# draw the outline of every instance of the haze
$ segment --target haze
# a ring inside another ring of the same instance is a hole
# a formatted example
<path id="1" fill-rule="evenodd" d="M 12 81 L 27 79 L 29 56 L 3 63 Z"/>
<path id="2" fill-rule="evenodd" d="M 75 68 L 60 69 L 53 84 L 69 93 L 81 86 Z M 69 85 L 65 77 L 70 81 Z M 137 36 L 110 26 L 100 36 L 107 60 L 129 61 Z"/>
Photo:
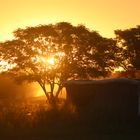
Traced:
<path id="1" fill-rule="evenodd" d="M 75 25 L 79 24 L 83 24 L 90 29 L 98 31 L 100 34 L 106 37 L 114 37 L 114 35 L 113 31 L 116 29 L 124 29 L 132 27 L 134 27 L 140 23 L 140 1 L 138 0 L 0 0 L 0 41 L 3 41 L 8 39 L 12 39 L 12 32 L 16 29 L 20 27 L 20 28 L 24 28 L 27 26 L 34 26 L 39 24 L 43 24 L 54 23 L 62 21 L 66 21 L 70 22 Z"/>

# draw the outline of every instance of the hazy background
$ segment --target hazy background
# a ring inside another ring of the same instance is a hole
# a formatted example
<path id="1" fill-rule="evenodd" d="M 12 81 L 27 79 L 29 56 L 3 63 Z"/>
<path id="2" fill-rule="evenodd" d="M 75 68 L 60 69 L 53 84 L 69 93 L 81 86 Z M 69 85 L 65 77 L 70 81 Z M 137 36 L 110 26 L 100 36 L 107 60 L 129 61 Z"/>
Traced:
<path id="1" fill-rule="evenodd" d="M 36 97 L 44 95 L 44 92 L 43 94 L 42 90 L 37 83 L 28 83 L 18 84 L 11 79 L 5 76 L 0 76 L 0 99 L 6 99 L 4 98 L 15 99 L 28 98 L 32 97 Z"/>

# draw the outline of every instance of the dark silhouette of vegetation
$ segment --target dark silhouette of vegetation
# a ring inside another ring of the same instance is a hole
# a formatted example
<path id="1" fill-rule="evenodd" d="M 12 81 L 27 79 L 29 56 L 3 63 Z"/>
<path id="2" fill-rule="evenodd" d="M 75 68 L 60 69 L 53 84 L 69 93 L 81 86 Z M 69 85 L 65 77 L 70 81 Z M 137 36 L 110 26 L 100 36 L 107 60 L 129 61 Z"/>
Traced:
<path id="1" fill-rule="evenodd" d="M 123 56 L 121 56 L 124 60 L 124 65 L 127 72 L 127 76 L 132 78 L 136 78 L 135 76 L 135 72 L 138 70 L 140 70 L 140 26 L 137 26 L 137 27 L 124 30 L 116 30 L 115 32 L 118 43 L 118 46 L 122 48 L 123 48 L 122 54 L 121 55 Z"/>
<path id="2" fill-rule="evenodd" d="M 123 67 L 125 71 L 121 72 L 118 77 L 128 77 L 134 78 L 133 73 L 140 69 L 140 26 L 125 30 L 115 30 L 116 38 L 112 39 L 105 38 L 103 37 L 95 31 L 91 31 L 82 25 L 74 26 L 66 22 L 61 22 L 54 25 L 41 25 L 34 27 L 28 27 L 24 29 L 17 29 L 14 33 L 15 39 L 0 43 L 0 72 L 12 77 L 16 81 L 20 83 L 25 81 L 30 82 L 37 82 L 43 90 L 50 104 L 55 104 L 58 98 L 60 92 L 63 86 L 63 82 L 67 80 L 90 79 L 108 76 L 116 67 Z M 99 96 L 99 91 L 104 94 L 105 98 L 100 98 L 101 102 L 94 101 L 88 95 L 91 91 L 89 87 L 87 97 L 91 102 L 87 101 L 84 106 L 82 103 L 79 107 L 80 111 L 86 115 L 80 115 L 80 113 L 76 112 L 75 106 L 65 104 L 64 100 L 61 100 L 61 102 L 56 108 L 45 104 L 43 100 L 38 98 L 26 100 L 13 100 L 6 99 L 0 100 L 0 138 L 3 139 L 43 139 L 74 139 L 78 140 L 101 139 L 105 138 L 114 139 L 137 139 L 140 137 L 139 132 L 140 120 L 125 121 L 125 117 L 123 122 L 121 119 L 116 119 L 111 121 L 112 116 L 117 112 L 115 110 L 109 119 L 107 115 L 107 120 L 106 122 L 104 113 L 111 107 L 105 99 L 106 97 L 104 89 L 106 87 L 98 85 L 96 92 Z M 99 114 L 92 114 L 92 109 L 90 113 L 90 108 L 94 103 L 98 103 L 97 108 L 101 103 L 103 107 L 108 107 L 104 112 L 99 110 Z M 110 93 L 116 102 L 115 102 L 109 97 L 110 102 L 116 105 L 118 103 L 111 91 L 115 89 L 112 85 L 108 88 Z M 118 87 L 122 94 L 126 92 L 120 88 L 125 86 L 119 82 Z M 78 98 L 83 98 L 85 103 L 86 99 L 80 92 Z M 131 92 L 138 89 L 127 88 L 126 84 L 126 89 Z M 84 91 L 80 84 L 79 88 L 83 93 Z M 124 111 L 129 110 L 129 107 L 124 107 Z M 134 110 L 128 102 L 127 102 L 133 112 Z M 118 95 L 118 89 L 116 92 L 116 98 Z M 106 101 L 104 106 L 103 101 L 104 99 Z M 86 109 L 84 111 L 81 106 L 82 106 Z M 124 100 L 122 100 L 123 106 L 124 104 Z M 131 97 L 128 97 L 132 102 Z"/>
<path id="3" fill-rule="evenodd" d="M 25 81 L 32 82 L 34 81 L 39 83 L 45 94 L 49 102 L 50 103 L 54 103 L 58 98 L 58 96 L 63 86 L 62 83 L 67 80 L 72 79 L 89 79 L 94 77 L 105 76 L 113 69 L 117 63 L 114 62 L 118 59 L 118 49 L 116 46 L 116 40 L 104 38 L 95 31 L 91 31 L 82 25 L 74 26 L 69 23 L 65 22 L 61 22 L 54 25 L 51 24 L 47 25 L 41 25 L 34 27 L 28 27 L 25 29 L 18 29 L 14 32 L 15 40 L 7 41 L 0 44 L 1 48 L 1 59 L 2 59 L 12 66 L 4 73 L 11 75 L 16 81 L 22 82 Z M 55 88 L 56 84 L 58 88 L 55 94 Z M 50 90 L 45 86 L 50 85 Z"/>
<path id="4" fill-rule="evenodd" d="M 117 67 L 123 67 L 127 74 L 122 73 L 123 77 L 129 77 L 130 74 L 132 78 L 136 77 L 131 73 L 135 73 L 135 71 L 140 69 L 140 26 L 133 28 L 125 30 L 115 30 L 116 38 L 114 39 L 109 39 L 103 37 L 95 31 L 90 30 L 83 25 L 74 26 L 69 23 L 65 22 L 58 22 L 60 23 L 45 25 L 41 25 L 34 27 L 28 27 L 24 29 L 17 29 L 14 33 L 14 39 L 0 43 L 0 59 L 8 64 L 6 65 L 0 64 L 2 69 L 6 68 L 5 74 L 12 76 L 12 78 L 19 82 L 27 81 L 30 82 L 36 82 L 40 85 L 44 92 L 47 98 L 49 103 L 55 103 L 58 98 L 59 94 L 63 87 L 63 82 L 67 80 L 78 79 L 90 79 L 101 76 L 105 77 Z"/>
<path id="5" fill-rule="evenodd" d="M 1 102 L 0 101 L 0 106 L 1 110 L 0 115 L 0 138 L 3 140 L 9 140 L 13 139 L 16 140 L 23 140 L 27 139 L 34 140 L 44 140 L 48 139 L 55 140 L 87 140 L 100 139 L 125 140 L 132 139 L 136 140 L 140 138 L 140 130 L 139 123 L 137 123 L 137 126 L 131 124 L 131 123 L 126 125 L 124 121 L 121 125 L 119 121 L 117 121 L 112 124 L 108 122 L 101 121 L 97 116 L 93 116 L 92 121 L 87 119 L 88 120 L 83 120 L 82 116 L 78 116 L 77 114 L 70 111 L 64 106 L 58 109 L 47 109 L 45 104 L 41 101 L 36 101 L 33 103 L 35 101 L 30 100 L 28 102 L 20 101 L 16 101 L 16 105 L 14 100 L 9 102 L 9 100 Z M 100 115 L 99 116 L 100 117 L 104 117 Z"/>

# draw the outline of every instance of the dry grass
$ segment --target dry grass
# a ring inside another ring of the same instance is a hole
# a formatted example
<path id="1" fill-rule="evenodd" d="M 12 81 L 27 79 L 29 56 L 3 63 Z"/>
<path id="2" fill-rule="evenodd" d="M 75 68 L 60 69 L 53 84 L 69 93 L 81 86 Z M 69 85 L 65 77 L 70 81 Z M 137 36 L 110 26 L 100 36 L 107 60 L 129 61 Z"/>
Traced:
<path id="1" fill-rule="evenodd" d="M 135 128 L 135 129 L 128 125 L 124 127 L 125 126 L 120 126 L 116 124 L 105 124 L 94 121 L 91 124 L 91 121 L 85 120 L 75 112 L 71 111 L 71 108 L 70 108 L 64 104 L 59 105 L 58 107 L 54 108 L 49 107 L 46 103 L 45 100 L 35 99 L 30 99 L 26 100 L 15 100 L 11 101 L 7 100 L 1 100 L 0 103 L 0 140 L 23 140 L 27 139 L 34 140 L 72 140 L 70 139 L 77 140 L 81 140 L 104 139 L 111 139 L 115 140 L 120 139 L 138 139 L 139 137 L 139 132 L 138 128 Z"/>

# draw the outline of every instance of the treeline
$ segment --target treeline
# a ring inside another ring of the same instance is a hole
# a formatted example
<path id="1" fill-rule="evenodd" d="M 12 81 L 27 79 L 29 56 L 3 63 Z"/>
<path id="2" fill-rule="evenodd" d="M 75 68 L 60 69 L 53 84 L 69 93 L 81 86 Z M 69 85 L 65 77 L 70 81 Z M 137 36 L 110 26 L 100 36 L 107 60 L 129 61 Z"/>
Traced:
<path id="1" fill-rule="evenodd" d="M 14 34 L 14 40 L 10 40 L 0 43 L 0 45 L 1 72 L 9 75 L 17 81 L 20 82 L 26 81 L 31 82 L 37 82 L 41 87 L 46 95 L 47 99 L 51 103 L 55 102 L 63 86 L 63 82 L 67 80 L 76 79 L 92 79 L 98 77 L 106 77 L 110 75 L 115 69 L 121 67 L 124 71 L 123 76 L 127 77 L 136 78 L 134 73 L 139 70 L 140 66 L 140 25 L 134 28 L 123 30 L 115 30 L 116 38 L 106 38 L 101 36 L 98 32 L 91 30 L 87 28 L 83 25 L 73 26 L 72 24 L 65 22 L 58 22 L 60 23 L 45 25 L 41 25 L 33 27 L 28 27 L 24 29 L 18 29 L 12 33 Z M 50 89 L 46 88 L 46 84 L 50 86 Z M 133 73 L 130 77 L 129 73 Z M 57 91 L 55 88 L 57 84 Z M 2 64 L 6 63 L 6 65 Z"/>

